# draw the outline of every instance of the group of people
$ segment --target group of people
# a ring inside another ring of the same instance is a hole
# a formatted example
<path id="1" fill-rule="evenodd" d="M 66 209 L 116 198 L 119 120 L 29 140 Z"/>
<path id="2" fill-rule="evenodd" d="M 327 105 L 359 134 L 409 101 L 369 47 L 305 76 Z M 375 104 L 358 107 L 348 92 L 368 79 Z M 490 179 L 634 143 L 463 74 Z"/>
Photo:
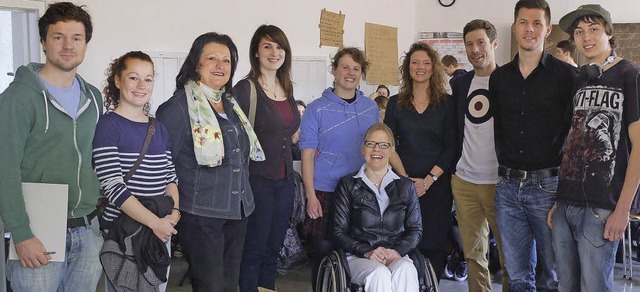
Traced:
<path id="1" fill-rule="evenodd" d="M 500 67 L 496 64 L 497 30 L 488 20 L 475 19 L 463 26 L 464 47 L 473 70 L 450 79 L 450 95 L 445 76 L 456 67 L 443 64 L 437 51 L 425 43 L 413 43 L 401 60 L 399 93 L 389 98 L 383 119 L 376 103 L 357 88 L 370 66 L 362 49 L 343 46 L 332 56 L 330 69 L 335 82 L 306 107 L 294 100 L 291 71 L 292 51 L 286 34 L 274 25 L 260 25 L 249 43 L 250 72 L 233 87 L 239 54 L 230 36 L 210 31 L 196 38 L 179 72 L 173 96 L 159 107 L 155 118 L 149 117 L 149 104 L 154 85 L 154 65 L 149 55 L 135 50 L 115 59 L 109 66 L 103 94 L 76 74 L 92 35 L 91 17 L 83 8 L 67 2 L 51 4 L 38 23 L 46 63 L 20 66 L 10 87 L 0 95 L 0 150 L 0 214 L 15 241 L 18 260 L 8 260 L 7 277 L 14 291 L 93 291 L 105 266 L 108 290 L 165 290 L 169 266 L 170 236 L 178 234 L 195 291 L 239 291 L 275 290 L 276 260 L 286 232 L 294 200 L 293 160 L 298 147 L 308 211 L 303 228 L 313 248 L 314 278 L 321 258 L 337 248 L 345 250 L 353 281 L 369 291 L 418 291 L 417 271 L 407 253 L 417 249 L 428 259 L 438 275 L 445 271 L 452 205 L 454 201 L 471 291 L 491 291 L 487 254 L 490 229 L 497 240 L 503 270 L 502 285 L 504 291 L 611 291 L 616 247 L 626 228 L 630 206 L 640 183 L 640 152 L 633 147 L 640 140 L 640 104 L 638 95 L 640 68 L 616 54 L 610 14 L 598 4 L 584 5 L 561 18 L 560 25 L 590 65 L 576 68 L 544 52 L 544 41 L 551 31 L 549 4 L 544 0 L 518 0 L 511 29 L 519 51 L 512 61 Z M 69 185 L 65 262 L 50 262 L 50 251 L 30 229 L 21 182 L 59 183 Z M 125 261 L 135 257 L 137 277 L 112 268 L 119 249 Z"/>

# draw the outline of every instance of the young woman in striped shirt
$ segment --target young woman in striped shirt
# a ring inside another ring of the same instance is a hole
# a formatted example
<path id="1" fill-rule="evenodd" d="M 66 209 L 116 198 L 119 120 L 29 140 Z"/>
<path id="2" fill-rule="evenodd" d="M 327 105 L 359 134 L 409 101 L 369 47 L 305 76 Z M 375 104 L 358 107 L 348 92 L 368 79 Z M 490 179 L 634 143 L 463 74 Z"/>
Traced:
<path id="1" fill-rule="evenodd" d="M 180 218 L 176 171 L 172 161 L 169 134 L 161 123 L 156 123 L 156 131 L 142 162 L 128 181 L 124 183 L 124 178 L 139 156 L 147 134 L 150 120 L 148 115 L 150 99 L 153 91 L 154 81 L 154 69 L 152 60 L 147 54 L 134 50 L 113 61 L 107 71 L 107 84 L 104 89 L 104 103 L 109 112 L 101 117 L 97 125 L 93 143 L 93 157 L 94 167 L 105 195 L 109 202 L 100 222 L 112 223 L 123 212 L 140 223 L 150 228 L 157 237 L 168 244 L 172 234 L 178 233 L 174 228 Z M 161 218 L 143 206 L 136 197 L 165 196 L 172 196 L 175 205 L 171 214 Z"/>

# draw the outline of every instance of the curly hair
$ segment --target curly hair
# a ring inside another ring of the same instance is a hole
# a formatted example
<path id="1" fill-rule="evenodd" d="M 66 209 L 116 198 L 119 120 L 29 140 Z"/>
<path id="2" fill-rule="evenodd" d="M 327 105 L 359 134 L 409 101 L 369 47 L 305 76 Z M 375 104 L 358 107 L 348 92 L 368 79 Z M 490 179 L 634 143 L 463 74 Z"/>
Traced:
<path id="1" fill-rule="evenodd" d="M 447 97 L 447 92 L 445 82 L 445 76 L 444 67 L 440 59 L 438 52 L 426 43 L 416 42 L 410 48 L 403 58 L 402 65 L 400 66 L 401 80 L 400 89 L 398 95 L 398 106 L 404 110 L 408 110 L 412 108 L 412 101 L 414 97 L 413 92 L 413 81 L 410 75 L 410 70 L 411 56 L 418 51 L 423 51 L 427 53 L 432 63 L 432 74 L 429 80 L 429 91 L 430 105 L 436 107 Z"/>
<path id="2" fill-rule="evenodd" d="M 127 60 L 132 59 L 136 59 L 148 62 L 153 66 L 153 62 L 149 55 L 140 51 L 131 51 L 112 61 L 104 74 L 107 76 L 106 83 L 103 89 L 104 105 L 108 111 L 112 111 L 119 105 L 120 99 L 120 89 L 117 88 L 115 81 L 116 76 L 121 78 L 124 71 L 127 67 Z M 150 108 L 150 101 L 144 105 L 143 112 L 148 115 Z"/>

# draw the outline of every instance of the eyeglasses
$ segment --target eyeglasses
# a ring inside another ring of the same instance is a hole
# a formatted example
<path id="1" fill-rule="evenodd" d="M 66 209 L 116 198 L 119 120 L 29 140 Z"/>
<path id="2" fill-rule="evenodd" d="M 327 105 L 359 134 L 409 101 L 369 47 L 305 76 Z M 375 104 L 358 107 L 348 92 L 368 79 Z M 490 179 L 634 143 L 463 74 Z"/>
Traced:
<path id="1" fill-rule="evenodd" d="M 387 142 L 379 142 L 369 141 L 365 141 L 364 144 L 365 147 L 370 148 L 374 148 L 377 146 L 381 149 L 388 149 L 391 147 L 391 143 Z"/>

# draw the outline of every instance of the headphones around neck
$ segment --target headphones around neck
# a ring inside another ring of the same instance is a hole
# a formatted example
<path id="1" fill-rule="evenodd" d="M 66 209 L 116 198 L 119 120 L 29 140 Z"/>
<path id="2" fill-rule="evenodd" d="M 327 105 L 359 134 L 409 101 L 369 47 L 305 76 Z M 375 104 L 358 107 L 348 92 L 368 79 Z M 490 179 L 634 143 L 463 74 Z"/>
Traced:
<path id="1" fill-rule="evenodd" d="M 603 73 L 603 69 L 606 65 L 610 64 L 614 61 L 617 56 L 616 52 L 613 49 L 611 55 L 607 57 L 607 58 L 603 64 L 593 63 L 587 64 L 589 65 L 584 65 L 580 67 L 580 78 L 585 81 L 591 83 L 595 82 L 599 80 Z"/>

